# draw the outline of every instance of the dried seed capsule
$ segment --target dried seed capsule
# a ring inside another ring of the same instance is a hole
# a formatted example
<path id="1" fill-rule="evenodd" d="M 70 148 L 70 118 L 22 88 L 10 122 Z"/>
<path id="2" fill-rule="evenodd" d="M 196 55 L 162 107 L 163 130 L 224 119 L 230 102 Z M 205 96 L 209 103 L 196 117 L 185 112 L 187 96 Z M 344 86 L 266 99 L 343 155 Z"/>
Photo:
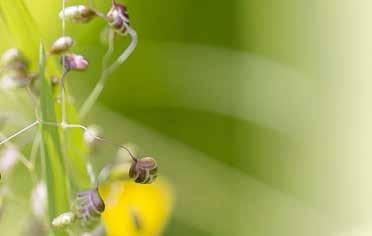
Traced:
<path id="1" fill-rule="evenodd" d="M 88 62 L 83 56 L 74 54 L 68 54 L 70 55 L 63 56 L 62 59 L 66 71 L 73 70 L 82 71 L 87 69 L 89 64 Z"/>
<path id="2" fill-rule="evenodd" d="M 61 54 L 67 51 L 73 46 L 74 42 L 75 41 L 71 38 L 73 37 L 65 36 L 63 37 L 61 37 L 54 42 L 49 52 L 52 54 Z"/>
<path id="3" fill-rule="evenodd" d="M 127 9 L 125 5 L 119 4 L 114 1 L 112 3 L 112 7 L 106 16 L 109 24 L 116 32 L 122 35 L 125 35 L 127 31 L 127 26 L 131 25 L 130 24 L 129 17 Z"/>
<path id="4" fill-rule="evenodd" d="M 53 219 L 52 224 L 53 227 L 59 228 L 67 226 L 71 224 L 75 221 L 76 217 L 75 213 L 71 212 L 66 212 L 62 214 Z"/>
<path id="5" fill-rule="evenodd" d="M 140 159 L 133 162 L 129 172 L 129 176 L 137 183 L 145 184 L 149 184 L 153 182 L 156 179 L 158 167 L 156 162 L 153 158 L 149 157 L 145 157 Z"/>
<path id="6" fill-rule="evenodd" d="M 71 6 L 66 8 L 59 13 L 59 17 L 62 19 L 71 20 L 72 22 L 79 23 L 87 23 L 93 19 L 96 15 L 96 12 L 88 7 L 87 7 L 83 5 L 78 5 L 74 6 Z"/>
<path id="7" fill-rule="evenodd" d="M 77 217 L 85 223 L 87 223 L 92 220 L 98 217 L 102 214 L 105 209 L 105 205 L 102 198 L 99 193 L 97 188 L 93 189 L 78 193 L 76 201 L 77 207 Z"/>

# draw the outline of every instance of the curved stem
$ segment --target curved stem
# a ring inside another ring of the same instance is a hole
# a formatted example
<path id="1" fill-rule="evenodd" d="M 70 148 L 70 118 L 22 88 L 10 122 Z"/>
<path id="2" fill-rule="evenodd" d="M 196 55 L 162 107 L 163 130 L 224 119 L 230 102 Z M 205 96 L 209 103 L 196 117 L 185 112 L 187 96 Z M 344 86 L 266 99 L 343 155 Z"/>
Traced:
<path id="1" fill-rule="evenodd" d="M 96 102 L 103 89 L 106 82 L 108 78 L 133 52 L 137 45 L 138 39 L 136 31 L 124 22 L 127 31 L 131 38 L 131 42 L 130 44 L 117 59 L 116 61 L 107 68 L 104 68 L 104 69 L 98 82 L 93 90 L 83 105 L 81 109 L 80 116 L 81 119 L 84 119 L 91 109 Z M 113 40 L 109 40 L 109 45 L 113 44 Z M 109 49 L 108 53 L 110 51 L 110 47 Z M 112 47 L 113 49 L 113 46 L 109 46 Z"/>

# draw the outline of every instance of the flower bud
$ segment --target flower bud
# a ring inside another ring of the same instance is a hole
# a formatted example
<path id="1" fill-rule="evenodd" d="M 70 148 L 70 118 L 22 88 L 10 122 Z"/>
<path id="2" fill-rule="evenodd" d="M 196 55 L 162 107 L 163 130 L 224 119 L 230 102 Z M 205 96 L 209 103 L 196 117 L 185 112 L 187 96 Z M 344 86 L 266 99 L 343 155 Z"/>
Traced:
<path id="1" fill-rule="evenodd" d="M 62 58 L 64 66 L 66 71 L 73 70 L 82 71 L 87 69 L 89 64 L 88 62 L 83 56 L 74 54 L 71 54 L 67 55 L 62 57 Z"/>
<path id="2" fill-rule="evenodd" d="M 53 227 L 59 228 L 67 226 L 71 224 L 75 221 L 76 217 L 75 213 L 71 212 L 66 212 L 62 214 L 53 219 L 52 224 Z"/>
<path id="3" fill-rule="evenodd" d="M 93 189 L 78 193 L 76 201 L 77 205 L 77 217 L 85 223 L 86 223 L 98 217 L 102 214 L 105 209 L 105 203 L 104 203 L 102 198 L 99 193 L 97 188 Z"/>
<path id="4" fill-rule="evenodd" d="M 67 51 L 73 46 L 74 42 L 74 41 L 71 37 L 67 36 L 63 36 L 65 37 L 61 37 L 54 42 L 49 52 L 52 54 L 61 54 Z"/>
<path id="5" fill-rule="evenodd" d="M 71 20 L 72 22 L 79 23 L 86 23 L 92 20 L 95 15 L 96 17 L 96 12 L 93 10 L 83 5 L 79 5 L 75 6 L 71 6 L 66 8 L 59 13 L 59 17 L 62 19 Z"/>
<path id="6" fill-rule="evenodd" d="M 153 182 L 157 177 L 157 173 L 158 167 L 156 162 L 153 158 L 149 157 L 145 157 L 140 159 L 133 162 L 129 172 L 129 176 L 137 183 L 145 184 L 149 184 Z"/>
<path id="7" fill-rule="evenodd" d="M 112 7 L 106 16 L 109 24 L 116 32 L 120 34 L 125 35 L 127 31 L 127 26 L 130 25 L 129 17 L 126 6 L 125 5 L 119 4 L 114 1 L 113 2 Z"/>

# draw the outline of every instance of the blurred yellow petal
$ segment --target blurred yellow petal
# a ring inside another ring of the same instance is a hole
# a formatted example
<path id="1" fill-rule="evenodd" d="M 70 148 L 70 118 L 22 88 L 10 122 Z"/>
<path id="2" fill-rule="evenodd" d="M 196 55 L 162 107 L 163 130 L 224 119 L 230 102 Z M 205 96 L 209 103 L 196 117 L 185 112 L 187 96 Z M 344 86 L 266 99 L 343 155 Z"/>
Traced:
<path id="1" fill-rule="evenodd" d="M 107 236 L 153 236 L 160 235 L 162 232 L 172 209 L 173 201 L 172 193 L 170 187 L 165 181 L 164 179 L 160 179 L 153 184 L 143 185 L 127 181 L 112 183 L 110 185 L 102 186 L 100 189 L 101 194 L 106 204 L 106 209 L 102 216 L 103 221 L 107 231 Z"/>

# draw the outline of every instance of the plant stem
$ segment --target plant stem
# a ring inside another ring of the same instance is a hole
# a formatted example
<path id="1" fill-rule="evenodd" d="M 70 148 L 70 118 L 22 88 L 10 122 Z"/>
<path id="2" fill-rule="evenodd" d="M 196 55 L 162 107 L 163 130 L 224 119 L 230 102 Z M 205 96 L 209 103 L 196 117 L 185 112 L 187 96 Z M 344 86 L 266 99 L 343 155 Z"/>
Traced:
<path id="1" fill-rule="evenodd" d="M 127 31 L 131 38 L 131 42 L 130 44 L 117 59 L 116 61 L 107 68 L 103 68 L 103 70 L 100 78 L 94 89 L 89 96 L 83 105 L 81 109 L 80 116 L 81 119 L 84 119 L 91 109 L 96 102 L 103 89 L 106 82 L 108 78 L 133 52 L 137 45 L 138 39 L 136 31 L 124 22 L 122 23 L 127 27 Z M 106 55 L 112 54 L 111 50 L 113 50 L 113 37 L 109 37 L 109 47 L 108 51 Z"/>
<path id="2" fill-rule="evenodd" d="M 39 124 L 39 121 L 36 121 L 34 122 L 22 129 L 16 132 L 8 137 L 4 139 L 0 142 L 0 145 L 2 145 L 6 143 L 12 139 L 25 132 L 32 128 L 38 124 Z"/>

